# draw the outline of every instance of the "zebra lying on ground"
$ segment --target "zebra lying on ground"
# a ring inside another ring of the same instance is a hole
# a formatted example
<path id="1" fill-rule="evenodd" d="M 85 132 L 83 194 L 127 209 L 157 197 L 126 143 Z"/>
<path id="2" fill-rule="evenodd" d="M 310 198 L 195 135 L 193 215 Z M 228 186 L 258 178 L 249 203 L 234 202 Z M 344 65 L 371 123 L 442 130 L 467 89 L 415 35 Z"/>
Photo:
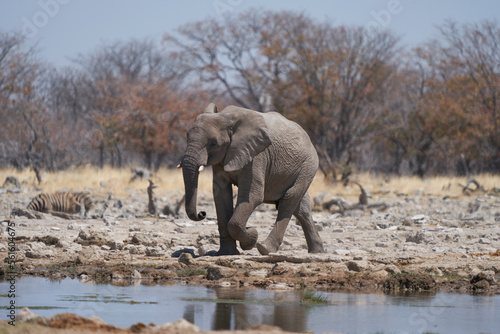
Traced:
<path id="1" fill-rule="evenodd" d="M 57 211 L 71 214 L 82 213 L 86 214 L 91 208 L 93 204 L 89 194 L 84 192 L 70 193 L 72 192 L 58 192 L 54 193 L 42 193 L 33 198 L 27 207 L 28 209 L 42 212 Z"/>

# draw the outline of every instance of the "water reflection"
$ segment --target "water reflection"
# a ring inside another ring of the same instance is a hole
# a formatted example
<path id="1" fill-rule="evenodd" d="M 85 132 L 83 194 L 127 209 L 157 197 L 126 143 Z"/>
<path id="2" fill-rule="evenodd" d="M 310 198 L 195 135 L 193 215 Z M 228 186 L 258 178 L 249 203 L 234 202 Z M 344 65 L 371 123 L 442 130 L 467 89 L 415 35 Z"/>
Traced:
<path id="1" fill-rule="evenodd" d="M 253 290 L 233 288 L 215 288 L 210 290 L 208 301 L 215 302 L 215 309 L 212 316 L 211 325 L 211 330 L 238 330 L 262 324 L 277 326 L 290 331 L 305 331 L 307 327 L 308 308 L 300 304 L 301 293 L 294 291 L 267 291 L 264 293 L 258 290 Z M 198 302 L 191 302 L 185 306 L 184 313 L 184 319 L 196 324 L 197 322 L 196 315 L 197 313 L 196 306 Z"/>
<path id="2" fill-rule="evenodd" d="M 186 286 L 178 284 L 173 286 L 134 284 L 128 286 L 91 284 L 69 279 L 54 282 L 41 278 L 25 277 L 16 281 L 16 305 L 32 307 L 35 312 L 42 316 L 51 316 L 58 313 L 73 313 L 86 317 L 95 315 L 112 325 L 125 328 L 139 322 L 161 324 L 184 318 L 204 330 L 234 330 L 262 324 L 277 326 L 289 331 L 368 333 L 380 332 L 397 333 L 451 332 L 456 333 L 497 333 L 500 314 L 500 296 L 481 296 L 461 294 L 406 294 L 390 295 L 378 293 L 365 294 L 343 293 L 324 293 L 331 304 L 324 306 L 307 306 L 301 303 L 301 291 L 288 291 L 252 290 L 233 288 L 209 288 L 201 286 Z M 0 305 L 7 305 L 9 301 L 8 295 L 0 295 Z M 0 282 L 0 290 L 7 291 L 9 282 Z"/>
<path id="3" fill-rule="evenodd" d="M 212 327 L 214 329 L 232 329 L 231 322 L 234 317 L 234 329 L 243 329 L 247 327 L 248 323 L 247 314 L 248 308 L 246 304 L 229 303 L 219 302 L 216 304 Z M 215 289 L 216 299 L 232 299 L 244 301 L 246 298 L 246 290 L 219 289 Z"/>
<path id="4" fill-rule="evenodd" d="M 300 293 L 289 291 L 275 291 L 269 292 L 264 296 L 257 290 L 231 289 L 224 288 L 214 289 L 215 295 L 218 300 L 232 300 L 228 302 L 221 301 L 216 304 L 212 325 L 212 329 L 242 329 L 261 324 L 266 324 L 280 327 L 286 330 L 293 331 L 305 331 L 307 322 L 307 309 L 300 304 Z M 236 303 L 235 300 L 248 301 L 245 303 Z"/>
<path id="5" fill-rule="evenodd" d="M 185 309 L 183 314 L 183 318 L 188 321 L 194 324 L 195 322 L 195 314 L 196 306 L 193 302 L 193 304 L 189 304 L 185 306 Z"/>

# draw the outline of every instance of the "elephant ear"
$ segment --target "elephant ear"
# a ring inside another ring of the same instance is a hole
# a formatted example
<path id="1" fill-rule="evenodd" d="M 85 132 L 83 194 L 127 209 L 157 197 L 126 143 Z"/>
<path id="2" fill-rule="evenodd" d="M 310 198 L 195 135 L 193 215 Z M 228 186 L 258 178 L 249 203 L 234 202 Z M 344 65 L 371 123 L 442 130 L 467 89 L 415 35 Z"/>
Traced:
<path id="1" fill-rule="evenodd" d="M 213 103 L 211 103 L 204 109 L 203 114 L 211 114 L 219 112 L 217 110 L 217 109 L 216 105 Z"/>
<path id="2" fill-rule="evenodd" d="M 258 112 L 250 110 L 238 109 L 229 116 L 233 122 L 231 142 L 224 161 L 224 170 L 229 172 L 239 170 L 252 161 L 254 157 L 266 149 L 271 143 L 267 125 L 263 116 Z"/>

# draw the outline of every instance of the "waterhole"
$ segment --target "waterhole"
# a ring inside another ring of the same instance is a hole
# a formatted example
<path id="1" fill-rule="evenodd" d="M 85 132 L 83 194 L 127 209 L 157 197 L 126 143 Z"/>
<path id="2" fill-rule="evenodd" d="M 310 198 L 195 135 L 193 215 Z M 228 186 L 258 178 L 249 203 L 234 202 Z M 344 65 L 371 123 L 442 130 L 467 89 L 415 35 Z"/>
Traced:
<path id="1" fill-rule="evenodd" d="M 499 333 L 500 295 L 482 296 L 448 293 L 403 295 L 309 292 L 305 295 L 304 291 L 247 289 L 230 287 L 209 287 L 180 285 L 147 285 L 141 284 L 125 286 L 84 283 L 70 279 L 52 281 L 43 278 L 25 277 L 16 281 L 15 305 L 19 308 L 28 307 L 40 316 L 50 316 L 60 313 L 73 313 L 84 317 L 97 316 L 109 324 L 124 328 L 139 322 L 159 325 L 183 318 L 195 324 L 203 330 L 242 329 L 261 324 L 278 326 L 286 330 L 299 332 L 386 333 Z M 0 282 L 0 304 L 7 307 L 12 299 L 8 295 L 10 282 Z M 4 311 L 6 321 L 7 310 L 3 307 Z"/>

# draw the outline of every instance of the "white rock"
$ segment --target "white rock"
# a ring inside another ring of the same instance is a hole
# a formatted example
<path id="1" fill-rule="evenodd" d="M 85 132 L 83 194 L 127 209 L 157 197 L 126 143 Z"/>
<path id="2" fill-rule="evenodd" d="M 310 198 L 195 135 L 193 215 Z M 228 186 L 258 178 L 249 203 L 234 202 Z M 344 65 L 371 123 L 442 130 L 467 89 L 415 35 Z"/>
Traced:
<path id="1" fill-rule="evenodd" d="M 122 250 L 124 248 L 124 244 L 123 241 L 117 240 L 116 240 L 112 242 L 110 249 L 113 250 Z"/>
<path id="2" fill-rule="evenodd" d="M 338 255 L 345 256 L 350 254 L 351 252 L 350 250 L 342 249 L 336 249 L 335 251 L 334 249 L 332 253 Z"/>
<path id="3" fill-rule="evenodd" d="M 156 257 L 160 257 L 165 255 L 165 251 L 160 247 L 156 246 L 157 247 L 148 247 L 146 250 L 146 254 L 147 256 Z"/>
<path id="4" fill-rule="evenodd" d="M 114 218 L 115 217 L 104 217 L 103 220 L 106 226 L 116 225 L 117 224 Z"/>
<path id="5" fill-rule="evenodd" d="M 137 254 L 142 255 L 146 253 L 146 251 L 147 247 L 143 245 L 138 245 L 135 247 L 136 253 Z"/>
<path id="6" fill-rule="evenodd" d="M 142 277 L 142 276 L 139 271 L 135 269 L 133 272 L 131 277 L 133 278 L 131 279 L 141 279 Z"/>
<path id="7" fill-rule="evenodd" d="M 401 272 L 401 270 L 394 265 L 392 264 L 385 266 L 385 271 L 389 273 L 396 274 L 400 274 Z"/>
<path id="8" fill-rule="evenodd" d="M 187 333 L 200 332 L 200 328 L 191 323 L 184 319 L 181 319 L 171 323 L 166 323 L 156 328 L 161 332 L 183 333 Z"/>
<path id="9" fill-rule="evenodd" d="M 67 249 L 65 250 L 69 253 L 78 253 L 82 251 L 82 245 L 77 243 L 71 243 Z"/>
<path id="10" fill-rule="evenodd" d="M 250 271 L 250 276 L 265 277 L 269 276 L 268 275 L 268 270 L 262 269 L 260 270 Z"/>
<path id="11" fill-rule="evenodd" d="M 59 240 L 55 246 L 55 247 L 59 248 L 63 248 L 63 250 L 68 248 L 70 246 L 70 242 L 65 240 Z"/>
<path id="12" fill-rule="evenodd" d="M 202 225 L 214 225 L 218 224 L 214 221 L 208 220 L 210 221 L 206 221 L 202 222 Z"/>
<path id="13" fill-rule="evenodd" d="M 94 321 L 94 322 L 99 324 L 106 325 L 105 321 L 100 318 L 97 316 L 93 315 L 93 316 L 88 317 L 88 319 Z"/>
<path id="14" fill-rule="evenodd" d="M 272 284 L 267 287 L 267 289 L 276 290 L 290 290 L 294 288 L 292 286 L 291 288 L 288 284 L 284 283 L 275 283 L 277 284 Z"/>
<path id="15" fill-rule="evenodd" d="M 16 244 L 16 250 L 19 251 L 24 251 L 31 250 L 31 248 L 29 244 L 27 243 L 23 244 Z"/>
<path id="16" fill-rule="evenodd" d="M 422 227 L 422 230 L 432 232 L 437 232 L 444 231 L 444 227 L 437 225 L 439 226 L 431 227 Z"/>
<path id="17" fill-rule="evenodd" d="M 38 315 L 34 313 L 26 307 L 24 307 L 18 312 L 16 316 L 16 320 L 20 322 L 23 322 L 33 319 L 40 317 Z"/>
<path id="18" fill-rule="evenodd" d="M 348 269 L 352 271 L 359 272 L 365 271 L 371 268 L 371 264 L 367 261 L 360 260 L 362 261 L 350 261 L 346 263 Z"/>
<path id="19" fill-rule="evenodd" d="M 425 215 L 421 214 L 417 214 L 419 215 L 415 215 L 410 219 L 412 220 L 417 224 L 425 224 L 429 222 L 429 217 Z"/>
<path id="20" fill-rule="evenodd" d="M 480 238 L 479 241 L 480 244 L 491 244 L 491 241 L 487 238 Z"/>
<path id="21" fill-rule="evenodd" d="M 448 250 L 447 249 L 446 247 L 433 247 L 432 250 L 433 252 L 440 253 L 444 253 Z"/>
<path id="22" fill-rule="evenodd" d="M 360 249 L 351 249 L 350 252 L 350 254 L 354 256 L 359 257 L 363 256 L 367 254 L 367 251 Z"/>
<path id="23" fill-rule="evenodd" d="M 462 233 L 464 232 L 462 228 L 450 228 L 448 229 L 447 229 L 443 232 L 448 233 Z"/>
<path id="24" fill-rule="evenodd" d="M 182 228 L 187 227 L 193 227 L 194 225 L 194 224 L 187 222 L 183 222 L 185 223 L 175 223 L 177 226 Z"/>
<path id="25" fill-rule="evenodd" d="M 42 242 L 32 242 L 27 244 L 30 246 L 31 250 L 36 251 L 38 251 L 37 252 L 45 249 L 48 247 Z"/>
<path id="26" fill-rule="evenodd" d="M 216 245 L 203 245 L 198 248 L 198 254 L 201 256 L 205 256 L 208 252 L 213 251 L 217 252 L 218 246 Z"/>
<path id="27" fill-rule="evenodd" d="M 422 230 L 418 231 L 414 231 L 407 234 L 406 238 L 406 242 L 411 242 L 419 244 L 423 243 L 426 244 L 436 244 L 440 242 L 439 238 L 437 238 L 434 234 Z"/>

